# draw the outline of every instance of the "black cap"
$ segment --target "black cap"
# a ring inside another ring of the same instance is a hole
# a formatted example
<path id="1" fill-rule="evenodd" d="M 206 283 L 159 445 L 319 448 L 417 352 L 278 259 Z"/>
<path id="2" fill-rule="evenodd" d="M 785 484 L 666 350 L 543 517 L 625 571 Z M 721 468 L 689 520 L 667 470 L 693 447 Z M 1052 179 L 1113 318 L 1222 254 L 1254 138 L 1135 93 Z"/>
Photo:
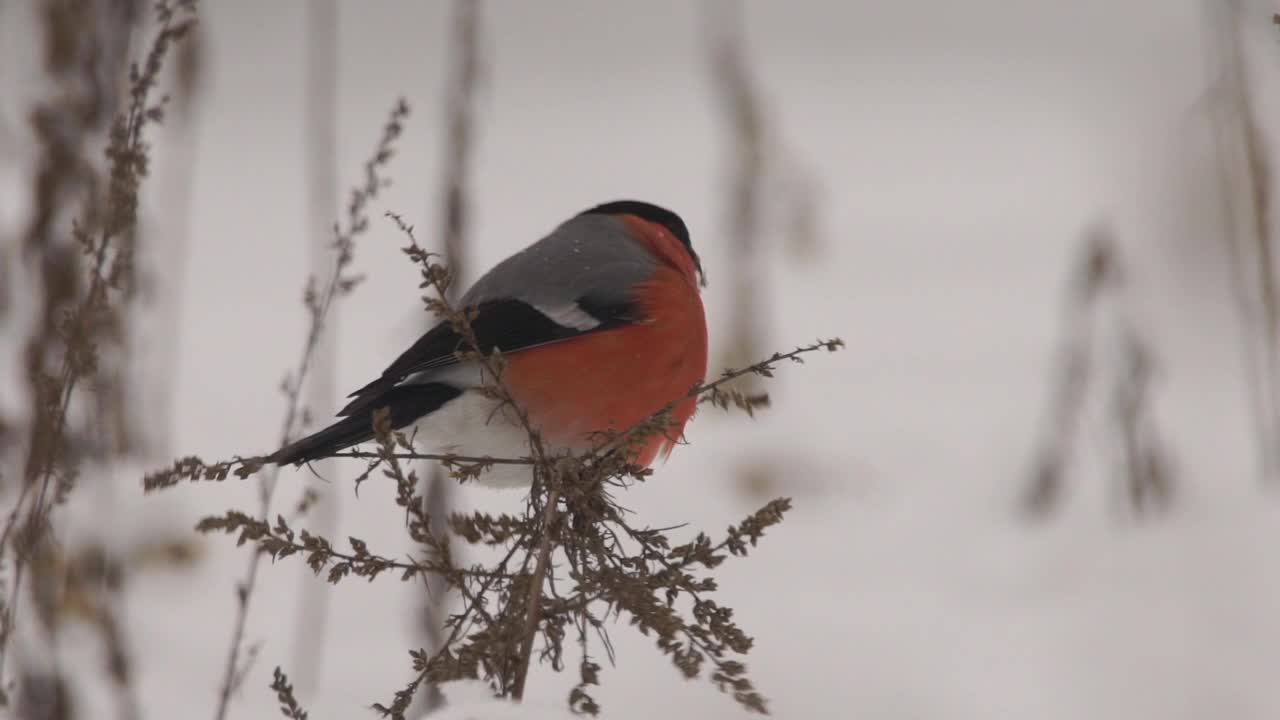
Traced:
<path id="1" fill-rule="evenodd" d="M 697 253 L 693 250 L 688 229 L 681 217 L 671 210 L 645 202 L 632 200 L 620 200 L 605 203 L 584 211 L 579 215 L 600 214 L 615 215 L 628 214 L 633 215 L 643 220 L 661 225 L 683 244 L 705 285 L 705 276 Z"/>

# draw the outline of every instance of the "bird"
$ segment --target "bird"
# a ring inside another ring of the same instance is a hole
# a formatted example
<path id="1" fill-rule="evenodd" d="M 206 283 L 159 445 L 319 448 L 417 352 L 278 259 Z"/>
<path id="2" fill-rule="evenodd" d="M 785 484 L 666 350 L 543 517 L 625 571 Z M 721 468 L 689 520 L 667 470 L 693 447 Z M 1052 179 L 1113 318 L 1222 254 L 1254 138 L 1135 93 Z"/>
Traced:
<path id="1" fill-rule="evenodd" d="M 523 409 L 549 453 L 575 453 L 590 450 L 603 433 L 622 431 L 673 404 L 665 431 L 652 434 L 631 446 L 629 461 L 644 468 L 669 455 L 695 410 L 697 400 L 688 393 L 707 373 L 708 336 L 701 291 L 706 279 L 686 225 L 678 213 L 637 199 L 602 203 L 572 216 L 544 237 L 495 265 L 466 291 L 454 306 L 469 313 L 473 338 L 481 353 L 503 353 L 502 382 L 514 403 Z M 277 450 L 266 461 L 280 465 L 300 465 L 323 458 L 374 438 L 373 417 L 378 408 L 388 408 L 391 426 L 414 438 L 415 444 L 435 452 L 474 456 L 517 458 L 530 456 L 530 434 L 511 409 L 484 389 L 486 376 L 478 359 L 458 355 L 474 349 L 448 319 L 438 322 L 392 362 L 380 376 L 351 393 L 336 422 Z M 527 465 L 495 465 L 478 480 L 495 488 L 528 485 L 533 477 Z"/>

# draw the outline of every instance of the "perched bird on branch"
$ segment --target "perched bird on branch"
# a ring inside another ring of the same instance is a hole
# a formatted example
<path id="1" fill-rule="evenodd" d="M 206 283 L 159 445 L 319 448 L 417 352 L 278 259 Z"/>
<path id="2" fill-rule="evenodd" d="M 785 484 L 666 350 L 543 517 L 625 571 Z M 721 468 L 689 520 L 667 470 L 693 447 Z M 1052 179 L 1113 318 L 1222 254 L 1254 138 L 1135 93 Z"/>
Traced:
<path id="1" fill-rule="evenodd" d="M 502 384 L 551 452 L 584 451 L 599 442 L 600 433 L 623 431 L 677 401 L 665 430 L 645 437 L 631 448 L 631 461 L 644 466 L 669 453 L 695 409 L 696 399 L 686 396 L 692 386 L 703 379 L 707 365 L 707 332 L 699 284 L 702 268 L 682 218 L 667 209 L 639 201 L 616 201 L 594 207 L 573 217 L 540 240 L 492 268 L 463 295 L 456 309 L 467 312 L 475 345 L 485 355 L 499 349 L 503 356 Z M 373 412 L 387 407 L 392 428 L 408 432 L 420 446 L 433 452 L 508 458 L 526 457 L 530 454 L 529 434 L 513 410 L 483 388 L 494 379 L 488 376 L 469 339 L 448 319 L 437 324 L 387 367 L 381 376 L 352 393 L 335 424 L 280 449 L 267 460 L 279 464 L 299 464 L 321 458 L 374 438 Z M 531 479 L 528 467 L 501 464 L 480 478 L 488 485 L 524 485 Z"/>

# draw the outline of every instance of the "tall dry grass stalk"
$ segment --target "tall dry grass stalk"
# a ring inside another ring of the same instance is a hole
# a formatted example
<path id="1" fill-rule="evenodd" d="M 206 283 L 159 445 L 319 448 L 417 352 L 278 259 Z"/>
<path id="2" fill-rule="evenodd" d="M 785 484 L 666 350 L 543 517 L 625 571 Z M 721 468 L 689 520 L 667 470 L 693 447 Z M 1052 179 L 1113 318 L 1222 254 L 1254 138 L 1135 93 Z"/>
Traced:
<path id="1" fill-rule="evenodd" d="M 439 209 L 444 261 L 455 277 L 467 278 L 470 217 L 469 190 L 475 129 L 475 107 L 483 70 L 481 54 L 482 20 L 483 4 L 478 0 L 456 0 L 452 5 L 451 62 L 444 101 L 445 131 L 442 140 L 445 160 L 442 170 Z M 434 463 L 424 474 L 426 512 L 434 528 L 445 528 L 452 504 L 452 481 L 442 467 Z M 421 617 L 427 648 L 442 648 L 444 641 L 443 629 L 454 595 L 442 589 L 425 594 Z M 425 712 L 440 707 L 444 697 L 433 683 L 423 697 L 421 709 Z M 448 288 L 450 302 L 458 301 L 460 282 Z"/>
<path id="2" fill-rule="evenodd" d="M 1086 232 L 1079 259 L 1070 276 L 1063 303 L 1063 314 L 1056 362 L 1048 382 L 1049 399 L 1027 482 L 1019 506 L 1028 518 L 1042 520 L 1062 507 L 1073 474 L 1079 440 L 1086 422 L 1088 401 L 1099 396 L 1105 397 L 1108 427 L 1105 436 L 1116 439 L 1117 465 L 1114 474 L 1119 497 L 1136 513 L 1165 509 L 1172 503 L 1176 487 L 1173 461 L 1159 434 L 1155 419 L 1152 386 L 1157 364 L 1155 350 L 1135 319 L 1123 293 L 1127 272 L 1119 244 L 1109 228 L 1098 224 Z"/>
<path id="3" fill-rule="evenodd" d="M 336 149 L 338 145 L 337 121 L 338 101 L 338 5 L 336 0 L 313 0 L 306 5 L 307 34 L 305 140 L 307 148 L 304 170 L 308 197 L 305 228 L 312 277 L 321 277 L 336 264 L 338 249 L 333 240 L 332 221 L 338 211 Z M 302 575 L 294 632 L 294 666 L 297 685 L 304 694 L 314 693 L 322 673 L 323 649 L 327 635 L 330 594 L 323 588 L 314 588 L 314 578 Z M 311 412 L 324 413 L 336 406 L 338 316 L 333 311 L 317 343 L 314 360 L 306 385 L 306 408 L 304 425 L 310 425 Z M 325 483 L 313 484 L 304 491 L 310 493 L 309 512 L 316 531 L 329 536 L 337 532 L 342 496 Z M 330 462 L 320 461 L 314 468 L 319 477 L 326 477 L 333 469 Z"/>
<path id="4" fill-rule="evenodd" d="M 150 167 L 149 131 L 164 118 L 167 97 L 156 100 L 161 71 L 171 51 L 194 28 L 194 1 L 160 2 L 151 7 L 155 27 L 138 63 L 128 65 L 134 28 L 141 16 L 141 3 L 50 0 L 39 6 L 50 92 L 29 114 L 39 153 L 32 180 L 33 207 L 21 240 L 33 323 L 23 354 L 29 410 L 26 417 L 23 470 L 18 486 L 6 488 L 11 503 L 0 537 L 0 562 L 5 573 L 4 604 L 0 620 L 0 701 L 19 717 L 74 718 L 72 683 L 58 663 L 55 647 L 63 618 L 72 610 L 90 618 L 100 634 L 105 652 L 104 666 L 121 718 L 137 716 L 126 630 L 120 620 L 121 586 L 125 579 L 120 559 L 98 545 L 72 553 L 58 538 L 57 510 L 83 482 L 108 483 L 111 460 L 129 451 L 134 433 L 125 385 L 131 323 L 137 297 L 139 191 Z M 96 155 L 105 143 L 105 163 Z"/>
<path id="5" fill-rule="evenodd" d="M 1241 319 L 1242 354 L 1245 362 L 1246 391 L 1251 404 L 1257 436 L 1259 474 L 1266 484 L 1280 483 L 1280 297 L 1273 232 L 1271 198 L 1274 177 L 1270 152 L 1258 121 L 1241 24 L 1249 17 L 1238 0 L 1205 3 L 1206 61 L 1211 82 L 1210 109 L 1220 175 L 1223 231 L 1232 270 L 1232 288 Z"/>
<path id="6" fill-rule="evenodd" d="M 773 140 L 757 80 L 750 68 L 746 47 L 744 10 L 741 3 L 724 0 L 710 0 L 705 5 L 712 85 L 727 125 L 726 211 L 728 248 L 726 272 L 731 284 L 731 314 L 727 321 L 725 364 L 738 365 L 761 353 L 768 328 L 766 284 L 764 277 L 762 248 L 766 207 L 765 186 Z M 743 378 L 745 392 L 760 391 L 758 378 L 748 376 Z"/>
<path id="7" fill-rule="evenodd" d="M 336 251 L 329 266 L 322 275 L 309 277 L 302 297 L 309 319 L 309 326 L 296 366 L 282 384 L 287 404 L 277 445 L 284 446 L 298 434 L 301 425 L 302 409 L 301 396 L 336 302 L 353 291 L 362 278 L 350 273 L 356 240 L 369 229 L 368 207 L 388 183 L 383 172 L 394 155 L 395 143 L 402 131 L 409 107 L 401 100 L 392 110 L 373 153 L 365 163 L 363 181 L 352 190 L 343 221 L 333 226 L 333 246 Z M 215 719 L 222 720 L 228 716 L 231 698 L 243 681 L 248 663 L 252 661 L 255 652 L 246 652 L 244 646 L 245 629 L 253 598 L 263 554 L 256 552 L 250 554 L 242 580 L 236 586 L 237 609 L 230 636 L 230 642 L 219 685 Z M 271 517 L 271 508 L 280 468 L 276 465 L 258 482 L 258 505 L 254 516 L 264 522 Z"/>
<path id="8" fill-rule="evenodd" d="M 798 157 L 788 149 L 777 113 L 767 100 L 766 93 L 749 57 L 746 6 L 735 0 L 704 0 L 703 13 L 712 92 L 725 124 L 724 206 L 726 259 L 717 275 L 729 281 L 728 317 L 723 320 L 725 339 L 719 362 L 727 366 L 740 366 L 761 355 L 773 331 L 770 295 L 780 250 L 791 258 L 807 259 L 818 253 L 822 211 L 818 180 L 804 170 Z M 739 486 L 750 496 L 768 496 L 777 484 L 777 460 L 753 458 L 740 461 Z M 737 390 L 748 394 L 761 392 L 760 377 L 745 376 Z"/>
<path id="9" fill-rule="evenodd" d="M 182 320 L 185 306 L 183 289 L 187 286 L 194 182 L 199 162 L 197 135 L 200 123 L 201 97 L 205 89 L 207 28 L 197 24 L 175 50 L 167 76 L 174 89 L 169 115 L 156 141 L 166 150 L 157 165 L 157 179 L 152 189 L 155 207 L 162 211 L 148 213 L 146 264 L 139 270 L 144 274 L 143 293 L 148 296 L 147 313 L 135 326 L 139 346 L 147 349 L 134 364 L 132 386 L 146 417 L 144 456 L 165 457 L 172 453 L 172 431 L 177 410 L 175 403 L 179 351 L 186 337 Z"/>

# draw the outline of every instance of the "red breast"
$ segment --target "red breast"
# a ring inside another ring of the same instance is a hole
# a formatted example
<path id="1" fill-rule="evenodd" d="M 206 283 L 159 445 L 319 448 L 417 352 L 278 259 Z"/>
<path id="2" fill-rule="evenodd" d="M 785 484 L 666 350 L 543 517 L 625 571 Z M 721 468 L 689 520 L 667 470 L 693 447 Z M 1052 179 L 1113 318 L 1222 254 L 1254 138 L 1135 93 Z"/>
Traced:
<path id="1" fill-rule="evenodd" d="M 639 323 L 593 333 L 511 355 L 507 360 L 506 381 L 516 401 L 529 411 L 531 422 L 541 428 L 545 439 L 552 444 L 583 449 L 591 446 L 594 431 L 625 430 L 680 398 L 705 377 L 707 362 L 707 333 L 704 311 L 698 288 L 695 265 L 683 245 L 662 226 L 629 214 L 619 217 L 658 261 L 652 277 L 634 287 L 634 298 L 647 317 Z M 685 398 L 673 409 L 667 433 L 653 435 L 634 453 L 633 462 L 647 466 L 660 454 L 668 454 L 696 409 L 696 398 Z"/>

